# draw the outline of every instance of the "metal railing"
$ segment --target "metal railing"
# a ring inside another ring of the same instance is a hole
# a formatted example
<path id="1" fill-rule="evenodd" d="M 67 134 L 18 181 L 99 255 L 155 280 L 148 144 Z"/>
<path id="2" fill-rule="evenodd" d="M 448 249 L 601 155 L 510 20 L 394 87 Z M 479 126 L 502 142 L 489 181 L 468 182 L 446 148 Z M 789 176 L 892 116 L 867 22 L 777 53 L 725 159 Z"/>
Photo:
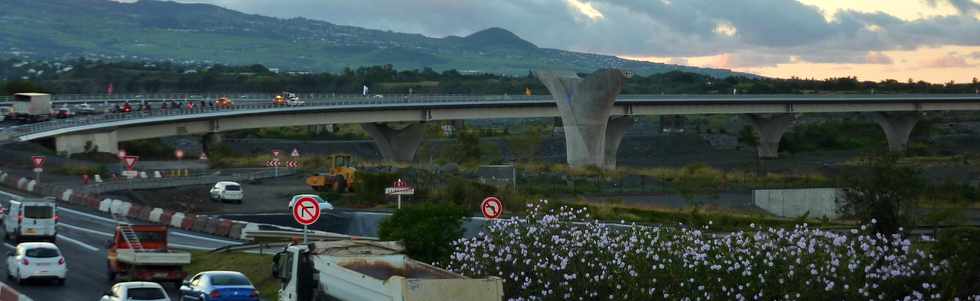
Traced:
<path id="1" fill-rule="evenodd" d="M 141 178 L 118 180 L 92 184 L 83 188 L 84 192 L 100 194 L 113 191 L 166 188 L 183 186 L 212 184 L 221 181 L 250 181 L 269 178 L 287 176 L 295 174 L 299 171 L 282 168 L 277 172 L 272 169 L 255 172 L 245 173 L 232 173 L 228 174 L 212 173 L 200 176 L 171 177 L 151 178 Z"/>

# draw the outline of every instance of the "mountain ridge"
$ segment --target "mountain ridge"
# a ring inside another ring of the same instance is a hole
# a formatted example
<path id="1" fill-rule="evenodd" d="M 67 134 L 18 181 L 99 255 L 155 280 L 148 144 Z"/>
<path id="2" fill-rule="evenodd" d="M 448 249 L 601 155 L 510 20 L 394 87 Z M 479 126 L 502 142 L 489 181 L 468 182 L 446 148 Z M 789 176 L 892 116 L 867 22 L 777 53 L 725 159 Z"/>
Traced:
<path id="1" fill-rule="evenodd" d="M 25 55 L 34 58 L 69 57 L 90 57 L 207 62 L 242 65 L 261 64 L 288 70 L 334 72 L 361 66 L 390 64 L 399 69 L 459 70 L 463 72 L 471 72 L 522 75 L 533 69 L 553 69 L 587 72 L 602 68 L 621 68 L 639 74 L 650 74 L 674 71 L 687 71 L 718 77 L 735 75 L 756 76 L 723 69 L 711 69 L 628 60 L 612 56 L 541 48 L 503 28 L 493 27 L 462 37 L 435 38 L 422 35 L 369 29 L 304 18 L 285 19 L 244 13 L 210 4 L 189 4 L 167 1 L 146 0 L 130 3 L 101 0 L 0 0 L 0 46 L 0 55 L 9 56 Z"/>

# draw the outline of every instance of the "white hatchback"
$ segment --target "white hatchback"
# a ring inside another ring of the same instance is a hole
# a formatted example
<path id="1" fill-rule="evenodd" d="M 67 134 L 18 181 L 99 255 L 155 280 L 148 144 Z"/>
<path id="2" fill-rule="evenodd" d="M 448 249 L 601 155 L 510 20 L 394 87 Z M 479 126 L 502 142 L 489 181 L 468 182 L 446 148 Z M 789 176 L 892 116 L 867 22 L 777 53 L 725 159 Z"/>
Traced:
<path id="1" fill-rule="evenodd" d="M 67 265 L 63 256 L 59 249 L 55 244 L 46 242 L 28 242 L 18 244 L 14 251 L 9 252 L 6 263 L 7 265 L 7 277 L 11 280 L 16 280 L 18 284 L 22 284 L 25 280 L 32 279 L 53 279 L 57 281 L 58 285 L 64 285 L 67 272 Z"/>
<path id="2" fill-rule="evenodd" d="M 215 184 L 210 190 L 209 195 L 211 200 L 222 201 L 232 201 L 241 204 L 243 199 L 243 189 L 239 183 L 227 181 L 222 181 Z"/>
<path id="3" fill-rule="evenodd" d="M 152 282 L 122 282 L 115 285 L 106 292 L 99 301 L 128 301 L 132 300 L 149 301 L 169 301 L 171 300 L 166 292 L 160 284 Z"/>

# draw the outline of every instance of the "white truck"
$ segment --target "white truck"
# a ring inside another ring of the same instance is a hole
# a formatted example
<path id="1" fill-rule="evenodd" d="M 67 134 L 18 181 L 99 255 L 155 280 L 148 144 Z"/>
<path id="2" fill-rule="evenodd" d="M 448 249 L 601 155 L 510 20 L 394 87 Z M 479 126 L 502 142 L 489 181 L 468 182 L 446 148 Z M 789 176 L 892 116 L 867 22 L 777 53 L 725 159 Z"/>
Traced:
<path id="1" fill-rule="evenodd" d="M 435 300 L 498 301 L 503 300 L 503 279 L 495 277 L 473 279 L 411 259 L 401 254 L 405 250 L 398 242 L 381 242 L 350 240 L 335 241 L 320 241 L 307 244 L 290 245 L 274 257 L 273 276 L 282 282 L 278 295 L 280 301 L 363 300 L 410 301 Z"/>
<path id="2" fill-rule="evenodd" d="M 51 95 L 43 93 L 16 93 L 11 100 L 11 107 L 10 118 L 27 123 L 46 121 L 50 119 L 51 111 Z"/>

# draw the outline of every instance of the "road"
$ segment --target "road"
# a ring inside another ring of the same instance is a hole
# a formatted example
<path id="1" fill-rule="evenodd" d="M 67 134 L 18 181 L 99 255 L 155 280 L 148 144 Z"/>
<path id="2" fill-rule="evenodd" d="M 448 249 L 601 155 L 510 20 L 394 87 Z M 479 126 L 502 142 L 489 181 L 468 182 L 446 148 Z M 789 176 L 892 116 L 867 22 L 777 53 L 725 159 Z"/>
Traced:
<path id="1" fill-rule="evenodd" d="M 117 221 L 102 215 L 85 210 L 63 207 L 58 207 L 59 218 L 57 244 L 64 254 L 68 267 L 68 278 L 64 287 L 60 287 L 47 283 L 28 283 L 23 286 L 16 284 L 2 276 L 4 283 L 37 301 L 54 300 L 98 300 L 112 284 L 107 278 L 106 254 L 105 245 L 112 236 Z M 229 239 L 213 237 L 190 232 L 171 229 L 169 240 L 172 247 L 196 250 L 206 250 L 239 243 Z M 19 196 L 0 190 L 5 208 L 9 205 L 7 199 Z M 4 251 L 13 251 L 13 245 L 4 242 Z M 6 260 L 0 262 L 1 271 L 6 271 Z M 175 297 L 176 289 L 171 287 L 168 292 Z"/>

